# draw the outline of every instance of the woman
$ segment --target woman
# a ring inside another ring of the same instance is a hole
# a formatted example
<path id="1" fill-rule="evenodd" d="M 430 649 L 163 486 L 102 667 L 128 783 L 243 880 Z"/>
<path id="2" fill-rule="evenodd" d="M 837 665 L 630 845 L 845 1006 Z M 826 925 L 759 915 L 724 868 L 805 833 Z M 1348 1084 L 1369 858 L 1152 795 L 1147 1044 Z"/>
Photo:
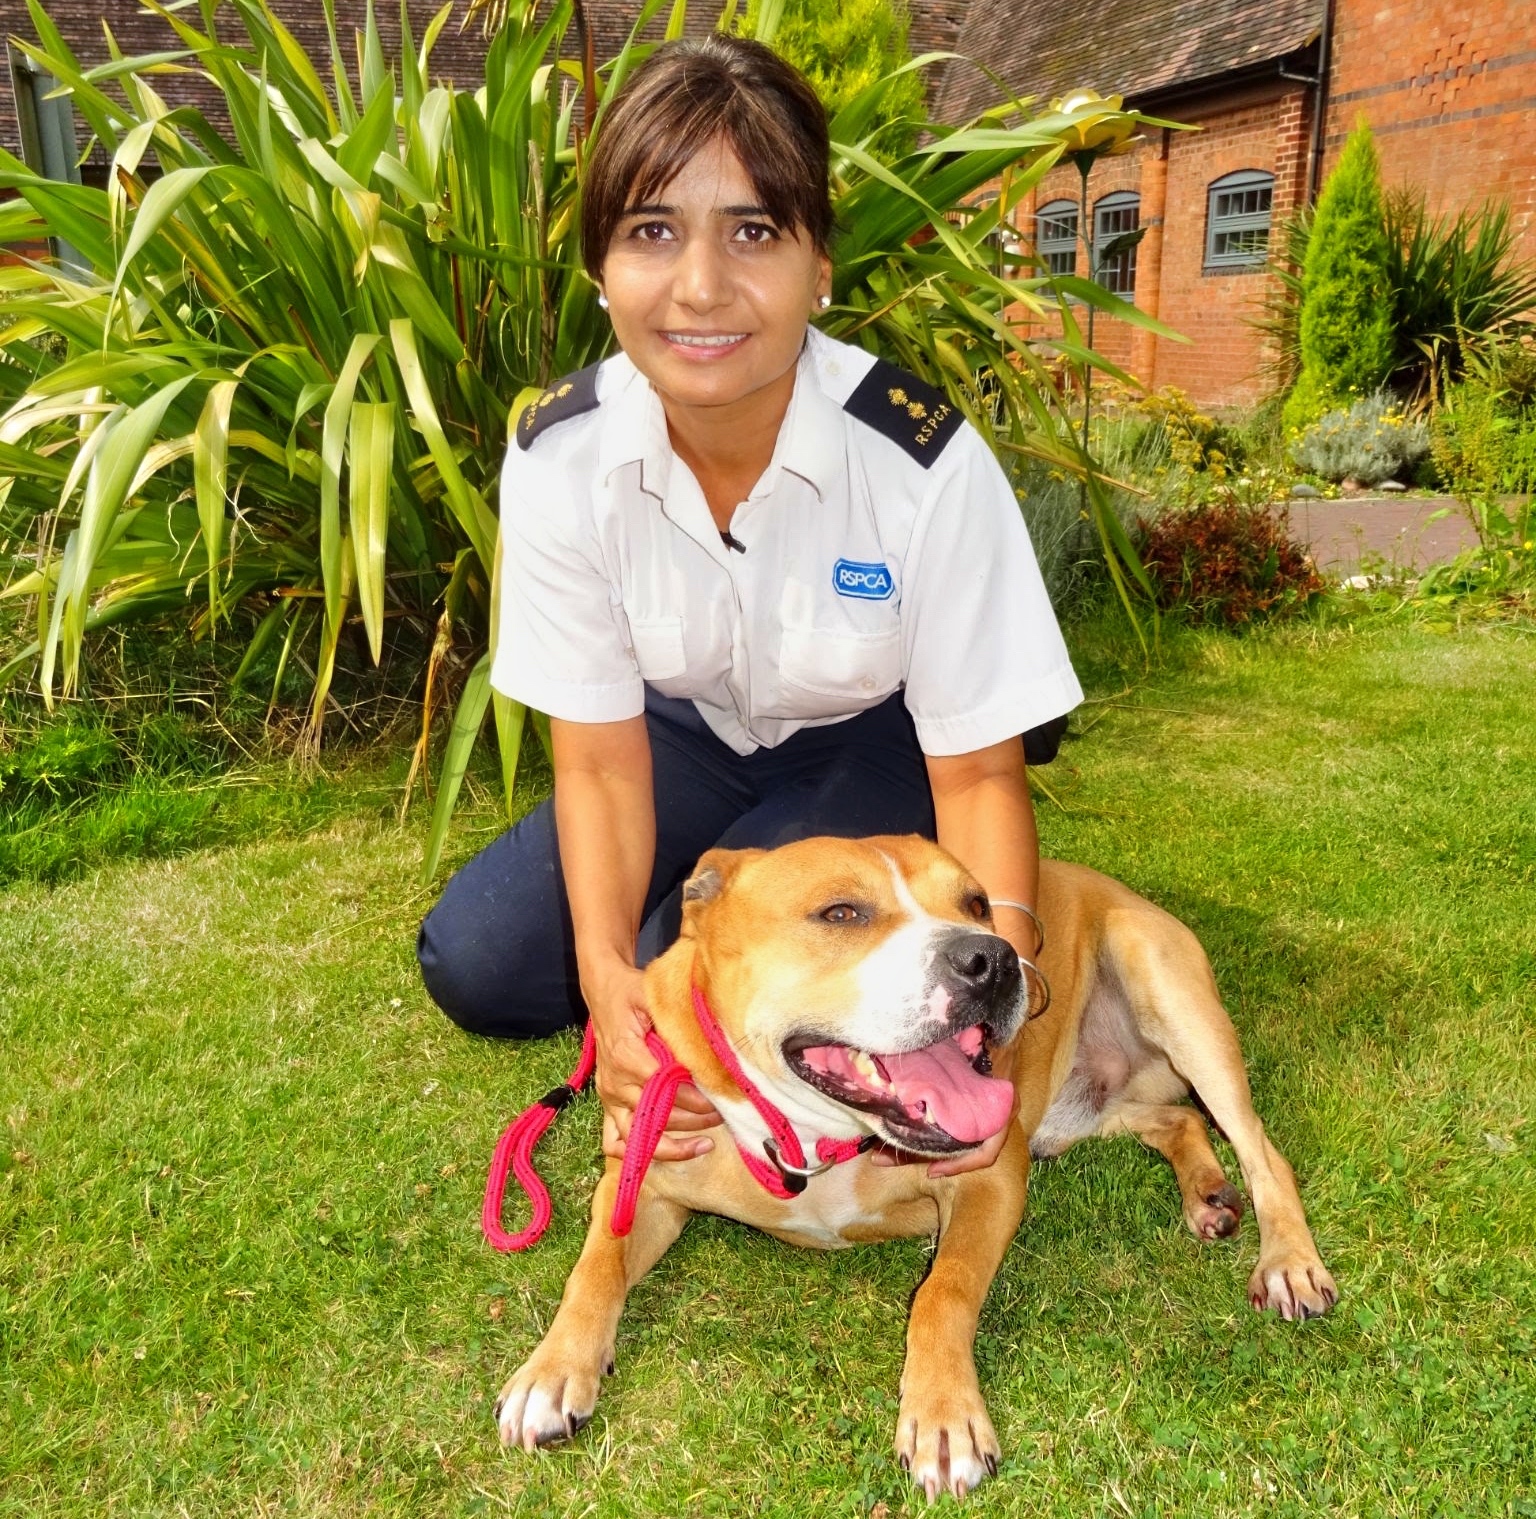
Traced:
<path id="1" fill-rule="evenodd" d="M 806 81 L 760 44 L 717 36 L 665 45 L 634 76 L 606 118 L 584 184 L 581 247 L 622 352 L 556 385 L 520 417 L 502 479 L 502 613 L 493 685 L 551 717 L 556 795 L 462 868 L 422 927 L 419 956 L 431 995 L 465 1029 L 494 1035 L 537 1036 L 591 1017 L 599 1052 L 597 1083 L 611 1115 L 604 1148 L 620 1155 L 638 1093 L 651 1071 L 641 969 L 677 935 L 681 884 L 707 847 L 765 847 L 816 834 L 926 833 L 967 863 L 996 900 L 998 928 L 1028 957 L 1037 947 L 1026 905 L 1035 903 L 1038 851 L 1020 736 L 1082 700 L 1008 482 L 984 443 L 939 391 L 808 325 L 830 302 L 828 143 L 824 112 Z M 697 1091 L 685 1087 L 657 1157 L 679 1160 L 708 1150 L 717 1115 Z M 978 1152 L 933 1165 L 940 1176 L 992 1162 L 1002 1136 Z"/>

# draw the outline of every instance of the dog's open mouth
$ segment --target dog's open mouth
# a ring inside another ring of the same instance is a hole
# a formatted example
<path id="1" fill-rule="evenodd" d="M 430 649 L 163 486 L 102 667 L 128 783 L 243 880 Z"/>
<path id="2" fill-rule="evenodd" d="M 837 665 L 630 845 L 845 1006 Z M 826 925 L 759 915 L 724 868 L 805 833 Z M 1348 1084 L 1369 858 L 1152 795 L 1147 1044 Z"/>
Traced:
<path id="1" fill-rule="evenodd" d="M 1014 1094 L 1010 1083 L 992 1076 L 983 1027 L 974 1026 L 926 1047 L 902 1053 L 879 1054 L 836 1043 L 785 1047 L 786 1058 L 798 1077 L 838 1102 L 881 1118 L 895 1141 L 922 1153 L 943 1153 L 977 1146 L 999 1132 L 1009 1120 Z"/>

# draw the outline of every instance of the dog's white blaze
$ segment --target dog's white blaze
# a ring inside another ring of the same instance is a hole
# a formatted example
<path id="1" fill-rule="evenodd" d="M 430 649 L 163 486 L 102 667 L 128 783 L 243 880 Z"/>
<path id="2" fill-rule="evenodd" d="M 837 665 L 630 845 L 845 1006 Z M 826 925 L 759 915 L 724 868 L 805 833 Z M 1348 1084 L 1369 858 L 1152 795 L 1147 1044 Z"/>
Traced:
<path id="1" fill-rule="evenodd" d="M 934 983 L 933 966 L 941 944 L 958 926 L 928 912 L 916 899 L 897 863 L 884 855 L 896 902 L 907 919 L 860 963 L 855 980 L 857 988 L 856 1006 L 842 1026 L 842 1042 L 879 1053 L 914 1048 L 944 1035 L 951 1001 L 950 992 Z"/>

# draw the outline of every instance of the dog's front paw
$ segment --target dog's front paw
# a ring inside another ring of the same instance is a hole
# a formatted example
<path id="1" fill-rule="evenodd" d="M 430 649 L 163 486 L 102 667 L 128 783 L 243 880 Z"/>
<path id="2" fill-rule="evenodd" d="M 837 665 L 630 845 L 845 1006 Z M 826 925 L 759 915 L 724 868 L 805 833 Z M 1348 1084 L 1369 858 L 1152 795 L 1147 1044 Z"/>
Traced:
<path id="1" fill-rule="evenodd" d="M 978 1391 L 960 1392 L 932 1389 L 919 1393 L 902 1394 L 896 1440 L 897 1458 L 932 1503 L 944 1491 L 960 1499 L 997 1471 L 1001 1452 L 994 1430 Z"/>
<path id="2" fill-rule="evenodd" d="M 502 1444 L 530 1451 L 574 1436 L 590 1421 L 600 1389 L 600 1366 L 578 1364 L 543 1346 L 507 1381 L 498 1398 L 495 1413 Z"/>
<path id="3" fill-rule="evenodd" d="M 1261 1259 L 1248 1284 L 1249 1301 L 1257 1311 L 1276 1310 L 1284 1320 L 1300 1320 L 1319 1317 L 1338 1301 L 1338 1289 L 1331 1275 L 1315 1255 L 1275 1261 Z"/>

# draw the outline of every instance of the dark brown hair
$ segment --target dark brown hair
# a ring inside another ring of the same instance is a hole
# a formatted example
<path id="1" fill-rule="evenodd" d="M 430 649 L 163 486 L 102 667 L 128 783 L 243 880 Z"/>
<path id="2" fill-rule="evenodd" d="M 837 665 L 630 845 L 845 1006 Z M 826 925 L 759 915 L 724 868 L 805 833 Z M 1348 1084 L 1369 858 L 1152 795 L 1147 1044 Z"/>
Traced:
<path id="1" fill-rule="evenodd" d="M 828 185 L 828 134 L 825 110 L 806 78 L 764 45 L 751 40 L 714 34 L 699 40 L 680 39 L 663 45 L 631 76 L 602 120 L 582 190 L 581 251 L 588 274 L 597 279 L 616 227 L 629 208 L 649 201 L 702 149 L 721 138 L 734 150 L 766 212 L 787 232 L 804 232 L 819 252 L 826 251 L 834 224 Z"/>

